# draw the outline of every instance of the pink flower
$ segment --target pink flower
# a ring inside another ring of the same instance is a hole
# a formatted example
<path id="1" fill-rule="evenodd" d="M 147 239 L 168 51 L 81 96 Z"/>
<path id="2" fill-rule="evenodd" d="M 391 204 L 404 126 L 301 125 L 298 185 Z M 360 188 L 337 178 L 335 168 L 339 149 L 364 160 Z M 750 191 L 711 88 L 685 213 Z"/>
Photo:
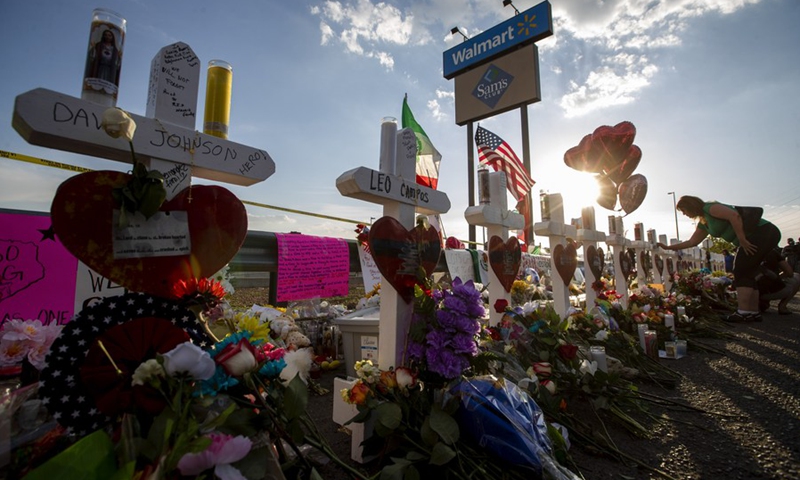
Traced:
<path id="1" fill-rule="evenodd" d="M 45 333 L 41 321 L 37 319 L 25 320 L 14 319 L 3 324 L 2 339 L 16 341 L 31 341 L 38 343 L 44 340 Z"/>
<path id="2" fill-rule="evenodd" d="M 215 475 L 223 480 L 234 480 L 245 479 L 241 472 L 230 464 L 243 459 L 249 452 L 252 446 L 251 440 L 242 436 L 235 437 L 218 433 L 212 433 L 208 435 L 212 442 L 205 451 L 198 453 L 187 453 L 179 461 L 178 468 L 183 476 L 196 476 L 213 467 Z"/>
<path id="3" fill-rule="evenodd" d="M 1 340 L 0 343 L 0 366 L 8 366 L 21 363 L 27 353 L 27 349 L 20 341 Z"/>

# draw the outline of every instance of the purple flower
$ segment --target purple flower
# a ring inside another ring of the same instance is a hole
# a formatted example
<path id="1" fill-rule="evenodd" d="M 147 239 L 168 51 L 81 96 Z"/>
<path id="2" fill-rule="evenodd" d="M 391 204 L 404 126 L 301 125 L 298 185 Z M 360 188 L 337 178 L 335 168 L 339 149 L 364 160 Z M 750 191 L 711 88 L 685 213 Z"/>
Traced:
<path id="1" fill-rule="evenodd" d="M 425 349 L 424 345 L 411 341 L 409 341 L 406 351 L 411 358 L 421 359 L 425 358 Z"/>
<path id="2" fill-rule="evenodd" d="M 427 359 L 428 369 L 433 372 L 438 374 L 447 379 L 454 379 L 459 377 L 463 371 L 469 367 L 469 362 L 463 356 L 458 355 L 447 349 L 429 349 L 426 354 Z"/>
<path id="3" fill-rule="evenodd" d="M 471 356 L 477 355 L 478 349 L 473 337 L 471 335 L 463 334 L 456 334 L 450 342 L 454 352 L 460 354 L 467 354 Z"/>
<path id="4" fill-rule="evenodd" d="M 429 349 L 441 349 L 446 348 L 449 344 L 451 339 L 451 335 L 444 331 L 438 330 L 432 330 L 427 334 L 426 338 Z"/>

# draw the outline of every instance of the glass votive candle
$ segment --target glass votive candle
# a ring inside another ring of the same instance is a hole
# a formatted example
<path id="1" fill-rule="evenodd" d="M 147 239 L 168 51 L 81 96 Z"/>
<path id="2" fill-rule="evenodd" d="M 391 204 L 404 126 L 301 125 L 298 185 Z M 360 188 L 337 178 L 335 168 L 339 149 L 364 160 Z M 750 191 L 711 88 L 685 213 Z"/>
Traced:
<path id="1" fill-rule="evenodd" d="M 666 341 L 665 344 L 665 353 L 667 358 L 677 358 L 676 349 L 676 342 L 674 341 Z"/>
<path id="2" fill-rule="evenodd" d="M 120 15 L 110 10 L 99 8 L 93 10 L 88 49 L 87 53 L 81 98 L 91 102 L 109 107 L 116 106 L 126 30 L 126 20 Z"/>
<path id="3" fill-rule="evenodd" d="M 687 341 L 685 340 L 677 340 L 675 341 L 676 347 L 676 354 L 678 358 L 682 357 L 687 355 Z"/>
<path id="4" fill-rule="evenodd" d="M 595 361 L 599 370 L 607 373 L 608 369 L 606 355 L 604 346 L 590 346 L 590 357 L 591 361 Z"/>
<path id="5" fill-rule="evenodd" d="M 230 114 L 232 82 L 232 67 L 229 63 L 222 60 L 215 59 L 208 62 L 206 97 L 204 111 L 204 133 L 224 139 L 228 138 Z"/>
<path id="6" fill-rule="evenodd" d="M 645 340 L 645 352 L 650 358 L 658 359 L 659 353 L 658 354 L 657 332 L 654 330 L 648 330 L 644 332 Z"/>
<path id="7" fill-rule="evenodd" d="M 489 170 L 485 168 L 480 168 L 477 173 L 478 179 L 478 183 L 479 203 L 482 205 L 489 204 L 491 199 L 490 191 L 490 187 Z"/>

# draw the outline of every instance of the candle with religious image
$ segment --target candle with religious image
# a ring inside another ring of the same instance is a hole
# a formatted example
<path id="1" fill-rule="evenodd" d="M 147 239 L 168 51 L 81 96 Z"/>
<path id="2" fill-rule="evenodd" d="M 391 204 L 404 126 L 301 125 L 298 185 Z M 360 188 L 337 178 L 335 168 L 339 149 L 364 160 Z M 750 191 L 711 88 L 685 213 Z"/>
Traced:
<path id="1" fill-rule="evenodd" d="M 81 98 L 94 103 L 109 107 L 116 106 L 126 30 L 126 20 L 120 15 L 110 10 L 99 8 L 93 10 L 89 41 L 82 87 Z"/>
<path id="2" fill-rule="evenodd" d="M 549 195 L 541 189 L 540 194 L 540 204 L 542 219 L 542 221 L 549 221 L 551 217 L 550 200 Z"/>
<path id="3" fill-rule="evenodd" d="M 204 111 L 204 133 L 224 139 L 228 139 L 230 114 L 232 83 L 232 67 L 229 63 L 222 60 L 215 59 L 208 62 L 206 96 Z"/>

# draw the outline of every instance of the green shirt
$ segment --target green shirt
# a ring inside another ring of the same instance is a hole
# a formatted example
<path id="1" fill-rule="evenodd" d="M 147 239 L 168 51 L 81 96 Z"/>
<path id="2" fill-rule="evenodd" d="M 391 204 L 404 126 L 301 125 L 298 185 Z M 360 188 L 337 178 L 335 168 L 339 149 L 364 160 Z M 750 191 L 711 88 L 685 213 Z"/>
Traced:
<path id="1" fill-rule="evenodd" d="M 710 235 L 717 238 L 721 238 L 733 244 L 738 247 L 739 245 L 738 239 L 732 225 L 729 221 L 712 216 L 709 212 L 711 207 L 718 204 L 734 209 L 734 206 L 722 204 L 718 202 L 708 202 L 704 204 L 703 210 L 706 223 L 699 223 L 698 227 L 705 231 Z"/>

